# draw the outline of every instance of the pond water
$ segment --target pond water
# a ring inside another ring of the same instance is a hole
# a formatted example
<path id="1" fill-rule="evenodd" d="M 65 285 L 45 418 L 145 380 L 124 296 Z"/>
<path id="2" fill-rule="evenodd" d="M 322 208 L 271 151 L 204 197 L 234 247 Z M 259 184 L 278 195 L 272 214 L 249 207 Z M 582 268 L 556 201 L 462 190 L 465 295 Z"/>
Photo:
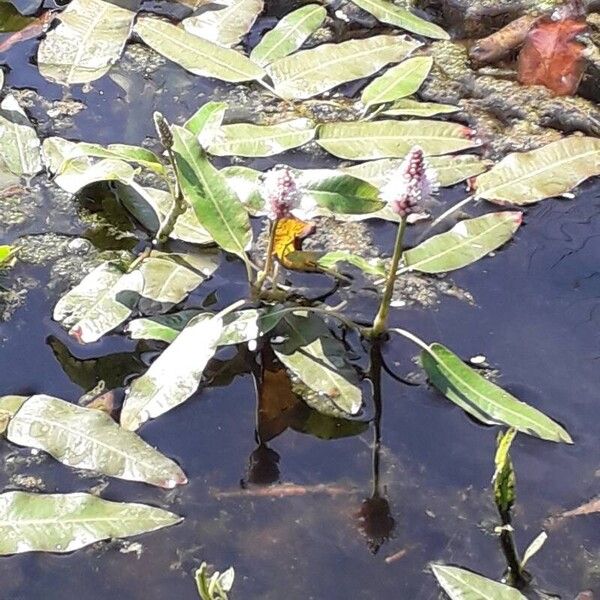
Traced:
<path id="1" fill-rule="evenodd" d="M 405 385 L 382 373 L 380 484 L 390 505 L 394 532 L 375 554 L 358 527 L 361 503 L 371 495 L 374 421 L 366 432 L 339 440 L 321 440 L 289 429 L 268 443 L 277 454 L 278 481 L 306 487 L 307 494 L 272 497 L 243 493 L 241 482 L 249 479 L 248 462 L 256 449 L 256 387 L 243 350 L 221 352 L 209 369 L 218 375 L 189 401 L 142 428 L 143 438 L 183 465 L 190 483 L 170 492 L 140 484 L 98 479 L 4 442 L 0 447 L 4 468 L 0 471 L 0 488 L 16 489 L 21 474 L 42 478 L 45 492 L 83 491 L 105 482 L 103 498 L 155 504 L 185 516 L 183 524 L 134 539 L 141 547 L 125 542 L 100 543 L 67 556 L 34 553 L 0 558 L 1 597 L 12 600 L 197 599 L 192 573 L 203 559 L 222 569 L 232 564 L 236 570 L 235 597 L 291 600 L 393 598 L 427 600 L 441 594 L 427 567 L 429 561 L 456 563 L 495 579 L 501 578 L 506 565 L 493 527 L 497 524 L 490 486 L 496 432 L 467 418 L 464 413 L 424 384 Z M 408 326 L 426 340 L 441 340 L 464 358 L 484 354 L 489 365 L 501 373 L 499 383 L 567 427 L 576 442 L 570 447 L 519 435 L 511 452 L 517 474 L 517 503 L 513 522 L 518 548 L 523 549 L 542 529 L 549 515 L 580 505 L 599 492 L 597 397 L 600 363 L 600 183 L 586 183 L 575 200 L 549 200 L 526 210 L 525 225 L 501 252 L 451 276 L 456 285 L 473 295 L 474 304 L 443 295 L 433 309 L 397 308 L 392 314 L 392 326 Z M 46 116 L 47 106 L 34 96 L 28 112 L 45 136 L 59 134 L 75 141 L 137 144 L 154 135 L 151 114 L 158 109 L 172 122 L 181 123 L 209 98 L 239 101 L 237 119 L 255 110 L 241 90 L 192 75 L 159 59 L 158 68 L 144 70 L 144 58 L 126 55 L 110 74 L 85 89 L 74 85 L 67 91 L 39 76 L 34 60 L 36 40 L 17 45 L 3 58 L 8 67 L 6 87 L 34 91 L 47 101 L 80 101 L 86 108 L 61 123 Z M 118 335 L 81 347 L 49 315 L 66 284 L 51 282 L 49 265 L 18 264 L 9 276 L 40 282 L 0 330 L 1 394 L 45 393 L 74 401 L 103 378 L 118 388 L 144 369 L 159 348 Z M 537 589 L 570 600 L 584 589 L 600 590 L 600 531 L 596 516 L 564 520 L 549 530 L 549 540 L 530 565 Z M 86 236 L 86 226 L 67 209 L 61 212 L 46 190 L 36 212 L 18 224 L 0 230 L 0 243 L 10 243 L 23 234 L 53 232 L 70 236 Z M 230 260 L 186 302 L 190 306 L 229 304 L 246 293 L 242 265 Z M 414 347 L 393 338 L 382 350 L 388 365 L 403 378 L 415 370 Z M 300 166 L 323 166 L 320 153 L 288 153 L 276 161 Z M 383 252 L 390 252 L 394 228 L 386 224 L 367 224 Z M 376 297 L 353 289 L 348 296 L 355 311 L 373 314 Z M 442 192 L 443 206 L 463 198 L 463 185 Z M 366 383 L 366 413 L 361 418 L 374 419 Z M 262 169 L 273 163 L 262 159 L 246 164 Z M 276 457 L 267 451 L 271 475 Z"/>

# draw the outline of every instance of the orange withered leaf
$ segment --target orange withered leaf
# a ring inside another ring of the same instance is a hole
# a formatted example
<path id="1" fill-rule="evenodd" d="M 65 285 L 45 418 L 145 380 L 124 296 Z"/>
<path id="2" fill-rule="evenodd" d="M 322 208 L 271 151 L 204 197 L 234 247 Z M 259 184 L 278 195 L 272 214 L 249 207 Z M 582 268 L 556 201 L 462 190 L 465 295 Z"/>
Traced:
<path id="1" fill-rule="evenodd" d="M 307 222 L 291 217 L 278 220 L 275 236 L 274 254 L 282 265 L 287 268 L 297 270 L 312 270 L 316 265 L 303 264 L 307 261 L 298 261 L 298 257 L 306 254 L 316 261 L 318 257 L 315 253 L 309 253 L 301 252 L 302 248 L 302 241 L 315 231 L 315 224 L 311 222 Z"/>
<path id="2" fill-rule="evenodd" d="M 558 95 L 571 95 L 575 93 L 582 78 L 585 67 L 585 59 L 582 53 L 586 46 L 575 40 L 576 36 L 584 32 L 587 28 L 585 21 L 578 18 L 566 18 L 558 21 L 541 21 L 531 29 L 519 56 L 518 63 L 518 78 L 520 83 L 524 85 L 544 85 Z"/>

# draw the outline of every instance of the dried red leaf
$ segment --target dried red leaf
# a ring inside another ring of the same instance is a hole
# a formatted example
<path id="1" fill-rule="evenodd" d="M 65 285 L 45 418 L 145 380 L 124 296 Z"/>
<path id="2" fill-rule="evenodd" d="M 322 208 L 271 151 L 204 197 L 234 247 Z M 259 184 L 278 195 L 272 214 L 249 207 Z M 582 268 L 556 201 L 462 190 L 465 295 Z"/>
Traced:
<path id="1" fill-rule="evenodd" d="M 544 85 L 558 95 L 571 95 L 575 93 L 581 80 L 585 68 L 584 45 L 575 40 L 576 36 L 584 32 L 587 28 L 585 21 L 579 18 L 567 18 L 557 21 L 542 21 L 530 30 L 518 60 L 518 78 L 520 83 L 524 85 Z"/>

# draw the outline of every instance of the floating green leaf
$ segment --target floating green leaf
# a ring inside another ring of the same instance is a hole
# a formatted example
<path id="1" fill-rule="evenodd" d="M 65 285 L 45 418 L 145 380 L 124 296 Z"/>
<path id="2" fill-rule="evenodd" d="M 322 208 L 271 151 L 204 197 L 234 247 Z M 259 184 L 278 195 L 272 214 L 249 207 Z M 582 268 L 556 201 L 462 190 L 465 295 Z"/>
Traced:
<path id="1" fill-rule="evenodd" d="M 206 320 L 200 315 L 190 321 L 184 329 L 141 377 L 134 380 L 127 392 L 121 415 L 121 425 L 127 430 L 135 430 L 148 420 L 155 418 L 183 403 L 197 390 L 205 367 L 214 354 L 223 329 L 223 320 L 219 315 Z"/>
<path id="2" fill-rule="evenodd" d="M 398 99 L 389 109 L 383 111 L 383 115 L 394 116 L 400 116 L 431 117 L 440 114 L 450 114 L 461 110 L 460 107 L 446 104 L 422 102 L 406 98 Z"/>
<path id="3" fill-rule="evenodd" d="M 526 600 L 525 596 L 516 589 L 489 579 L 465 569 L 438 564 L 431 565 L 433 573 L 441 586 L 451 600 Z"/>
<path id="4" fill-rule="evenodd" d="M 150 170 L 160 175 L 166 175 L 166 169 L 157 155 L 152 151 L 142 147 L 122 144 L 114 144 L 104 147 L 98 144 L 93 144 L 81 142 L 77 144 L 77 148 L 82 154 L 93 157 L 104 158 L 111 158 L 133 162 Z"/>
<path id="5" fill-rule="evenodd" d="M 534 203 L 543 199 L 563 195 L 588 178 L 600 174 L 600 140 L 596 138 L 577 136 L 573 136 L 549 144 L 533 151 L 508 155 L 488 172 L 478 177 L 476 181 L 476 196 L 495 202 L 522 205 Z"/>
<path id="6" fill-rule="evenodd" d="M 383 263 L 380 259 L 373 259 L 370 261 L 358 255 L 342 251 L 335 251 L 324 254 L 318 261 L 319 265 L 328 269 L 333 269 L 338 262 L 346 262 L 355 266 L 366 273 L 377 276 L 385 277 L 387 272 Z"/>
<path id="7" fill-rule="evenodd" d="M 232 47 L 239 43 L 244 36 L 249 32 L 256 19 L 263 9 L 264 5 L 263 0 L 233 0 L 224 8 L 205 11 L 198 15 L 184 19 L 181 24 L 187 32 L 225 47 Z"/>
<path id="8" fill-rule="evenodd" d="M 362 404 L 362 396 L 359 379 L 355 370 L 345 359 L 346 351 L 343 344 L 334 338 L 323 319 L 312 312 L 304 316 L 297 314 L 285 316 L 278 327 L 277 332 L 285 337 L 282 343 L 272 344 L 273 349 L 281 362 L 308 387 L 318 394 L 328 397 L 338 408 L 348 414 L 357 414 Z"/>
<path id="9" fill-rule="evenodd" d="M 223 102 L 207 102 L 197 110 L 197 112 L 185 122 L 184 127 L 197 136 L 199 142 L 202 147 L 207 148 L 218 132 L 228 105 Z"/>
<path id="10" fill-rule="evenodd" d="M 134 339 L 149 339 L 171 343 L 187 325 L 191 319 L 199 315 L 201 311 L 195 310 L 183 310 L 175 313 L 164 315 L 134 319 L 127 324 L 125 330 Z M 212 313 L 205 313 L 206 318 L 212 318 Z"/>
<path id="11" fill-rule="evenodd" d="M 235 155 L 249 157 L 266 157 L 278 154 L 290 149 L 304 145 L 314 138 L 316 131 L 311 120 L 304 118 L 299 118 L 272 125 L 257 125 L 246 123 L 239 123 L 221 126 L 208 147 L 208 152 L 214 155 L 221 156 Z"/>
<path id="12" fill-rule="evenodd" d="M 0 269 L 11 265 L 16 254 L 17 250 L 16 248 L 9 245 L 0 245 Z"/>
<path id="13" fill-rule="evenodd" d="M 477 142 L 471 138 L 471 132 L 467 127 L 454 123 L 431 120 L 415 120 L 405 121 L 384 120 L 373 122 L 339 122 L 322 124 L 318 130 L 317 143 L 330 153 L 340 158 L 355 160 L 366 160 L 390 157 L 404 157 L 414 145 L 419 145 L 427 156 L 450 153 L 478 146 Z"/>
<path id="14" fill-rule="evenodd" d="M 59 494 L 40 494 L 18 491 L 0 493 L 0 555 L 6 555 L 34 551 L 61 553 L 71 552 L 101 540 L 136 535 L 153 531 L 179 523 L 182 518 L 165 510 L 141 504 L 111 502 L 87 493 Z"/>
<path id="15" fill-rule="evenodd" d="M 448 187 L 482 173 L 494 163 L 470 154 L 463 155 L 437 156 L 427 158 L 428 166 L 435 170 L 438 182 L 441 187 Z M 396 159 L 380 159 L 345 168 L 343 171 L 365 180 L 377 187 L 382 187 L 393 173 L 400 167 L 402 160 Z"/>
<path id="16" fill-rule="evenodd" d="M 134 433 L 121 428 L 110 416 L 99 410 L 81 407 L 47 395 L 36 395 L 29 398 L 10 420 L 6 434 L 8 440 L 15 444 L 45 451 L 64 464 L 71 467 L 91 470 L 104 475 L 132 481 L 139 481 L 165 488 L 171 488 L 187 482 L 187 478 L 177 464 L 160 453 Z"/>
<path id="17" fill-rule="evenodd" d="M 231 49 L 225 48 L 191 34 L 182 29 L 163 20 L 152 17 L 139 17 L 136 23 L 135 31 L 145 43 L 161 54 L 194 74 L 214 78 L 233 83 L 262 79 L 265 74 L 262 68 L 250 61 L 246 56 Z"/>
<path id="18" fill-rule="evenodd" d="M 506 425 L 526 434 L 533 435 L 550 441 L 572 443 L 572 439 L 566 430 L 538 410 L 516 398 L 498 386 L 484 378 L 468 366 L 457 356 L 441 344 L 435 343 L 430 346 L 430 351 L 423 351 L 421 355 L 423 366 L 427 373 L 430 381 L 439 391 L 465 411 L 484 423 Z"/>
<path id="19" fill-rule="evenodd" d="M 26 115 L 12 95 L 7 95 L 0 104 L 0 163 L 15 175 L 34 175 L 42 169 L 40 150 L 42 146 L 37 135 Z"/>
<path id="20" fill-rule="evenodd" d="M 10 395 L 0 397 L 0 434 L 4 434 L 10 421 L 28 398 L 28 396 Z"/>
<path id="21" fill-rule="evenodd" d="M 85 156 L 81 156 L 64 161 L 60 167 L 60 170 L 54 180 L 57 185 L 71 194 L 75 194 L 87 186 L 94 183 L 105 181 L 116 181 L 126 185 L 132 184 L 134 180 L 135 171 L 133 167 L 124 161 L 112 159 L 106 159 L 96 162 Z"/>
<path id="22" fill-rule="evenodd" d="M 59 16 L 60 23 L 58 27 L 50 31 L 39 47 L 37 60 L 41 74 L 49 80 L 65 85 L 77 84 L 90 82 L 102 77 L 119 58 L 129 36 L 136 13 L 111 2 L 100 0 L 73 0 Z"/>
<path id="23" fill-rule="evenodd" d="M 324 44 L 312 49 L 298 52 L 275 61 L 267 67 L 267 72 L 273 81 L 275 90 L 281 97 L 291 99 L 305 99 L 319 94 L 343 83 L 366 77 L 375 73 L 387 64 L 401 61 L 421 44 L 403 36 L 378 35 L 370 38 L 346 41 L 338 44 Z"/>
<path id="24" fill-rule="evenodd" d="M 220 247 L 245 259 L 246 251 L 252 241 L 252 232 L 247 212 L 228 184 L 226 178 L 209 162 L 204 151 L 192 133 L 181 127 L 173 126 L 174 150 L 181 187 L 185 198 L 193 208 L 199 221 Z"/>
<path id="25" fill-rule="evenodd" d="M 364 10 L 376 17 L 379 21 L 393 25 L 423 36 L 436 39 L 449 39 L 449 35 L 440 27 L 421 18 L 387 0 L 350 0 L 355 4 Z"/>
<path id="26" fill-rule="evenodd" d="M 381 76 L 372 81 L 362 92 L 361 99 L 366 107 L 393 101 L 415 93 L 419 89 L 426 78 L 433 64 L 433 58 L 425 56 L 418 56 L 408 59 L 389 69 Z"/>
<path id="27" fill-rule="evenodd" d="M 279 20 L 275 28 L 265 34 L 259 43 L 251 52 L 250 59 L 257 64 L 263 67 L 278 59 L 285 57 L 300 48 L 310 35 L 316 31 L 324 22 L 327 12 L 324 7 L 314 4 L 309 4 L 295 10 Z"/>
<path id="28" fill-rule="evenodd" d="M 478 260 L 504 244 L 512 237 L 521 224 L 522 220 L 522 213 L 515 211 L 504 211 L 492 213 L 475 218 L 461 221 L 454 226 L 450 231 L 431 237 L 412 249 L 405 251 L 403 255 L 403 262 L 409 270 L 419 271 L 429 273 L 440 273 L 450 271 L 464 267 Z"/>

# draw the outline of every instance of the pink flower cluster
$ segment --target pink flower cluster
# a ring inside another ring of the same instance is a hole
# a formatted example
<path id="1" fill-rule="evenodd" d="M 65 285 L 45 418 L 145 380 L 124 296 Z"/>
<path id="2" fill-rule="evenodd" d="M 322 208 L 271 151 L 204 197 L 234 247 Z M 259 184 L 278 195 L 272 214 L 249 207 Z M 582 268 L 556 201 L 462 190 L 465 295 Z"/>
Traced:
<path id="1" fill-rule="evenodd" d="M 278 165 L 264 174 L 261 189 L 261 194 L 265 201 L 268 216 L 272 220 L 277 220 L 282 218 L 289 217 L 292 211 L 300 207 L 302 196 L 301 191 L 298 186 L 296 176 L 294 172 L 290 167 L 283 165 Z"/>
<path id="2" fill-rule="evenodd" d="M 415 208 L 424 202 L 428 202 L 438 190 L 437 178 L 434 170 L 429 168 L 425 159 L 421 148 L 415 146 L 410 151 L 407 156 L 396 171 L 392 173 L 387 182 L 381 189 L 380 198 L 389 205 L 395 213 L 404 218 L 413 212 Z"/>

